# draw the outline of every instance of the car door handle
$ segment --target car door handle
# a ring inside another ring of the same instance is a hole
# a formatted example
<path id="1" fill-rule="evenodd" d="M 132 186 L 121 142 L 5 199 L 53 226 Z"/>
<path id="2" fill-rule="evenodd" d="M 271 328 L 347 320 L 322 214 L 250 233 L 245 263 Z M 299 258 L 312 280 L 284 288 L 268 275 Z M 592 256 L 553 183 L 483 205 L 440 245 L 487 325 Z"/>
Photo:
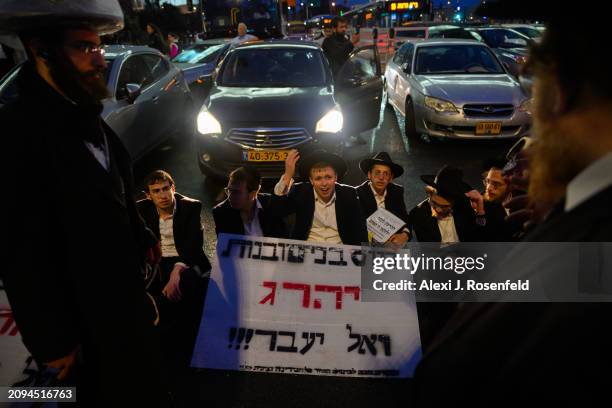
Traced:
<path id="1" fill-rule="evenodd" d="M 157 103 L 159 99 L 159 96 L 155 96 L 151 99 L 153 103 Z"/>

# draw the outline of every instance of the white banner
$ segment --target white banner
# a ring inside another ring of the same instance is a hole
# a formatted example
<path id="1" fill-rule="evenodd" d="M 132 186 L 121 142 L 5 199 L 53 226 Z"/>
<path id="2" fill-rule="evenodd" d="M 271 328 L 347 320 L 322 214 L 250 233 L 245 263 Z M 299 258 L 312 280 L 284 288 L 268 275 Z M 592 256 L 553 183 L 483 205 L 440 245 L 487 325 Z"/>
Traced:
<path id="1" fill-rule="evenodd" d="M 14 319 L 12 310 L 9 303 L 4 290 L 0 288 L 0 385 L 9 386 L 25 380 L 36 374 L 36 365 L 30 357 L 30 354 L 24 345 Z"/>
<path id="2" fill-rule="evenodd" d="M 216 261 L 213 267 L 200 329 L 194 350 L 192 366 L 202 368 L 300 374 L 364 377 L 411 377 L 421 355 L 417 315 L 413 297 L 409 293 L 404 301 L 389 303 L 361 303 L 361 265 L 366 255 L 361 247 L 221 234 L 218 240 Z"/>

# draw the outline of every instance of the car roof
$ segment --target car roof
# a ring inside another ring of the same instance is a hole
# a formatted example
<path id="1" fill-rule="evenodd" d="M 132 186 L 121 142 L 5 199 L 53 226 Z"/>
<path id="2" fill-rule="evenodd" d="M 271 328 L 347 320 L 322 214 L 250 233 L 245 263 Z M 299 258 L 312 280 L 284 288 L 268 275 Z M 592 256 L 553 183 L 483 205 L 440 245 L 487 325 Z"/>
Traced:
<path id="1" fill-rule="evenodd" d="M 147 46 L 125 45 L 104 45 L 105 55 L 105 59 L 113 59 L 126 54 L 146 52 L 148 53 L 161 54 L 158 50 Z"/>
<path id="2" fill-rule="evenodd" d="M 222 44 L 230 42 L 233 39 L 229 38 L 216 38 L 214 39 L 207 39 L 203 40 L 201 39 L 197 39 L 195 43 L 188 45 L 190 46 L 194 45 L 211 44 L 211 45 Z"/>
<path id="3" fill-rule="evenodd" d="M 412 43 L 419 46 L 445 45 L 451 44 L 466 45 L 478 45 L 485 46 L 487 45 L 477 40 L 463 39 L 456 39 L 447 38 L 443 39 L 420 39 Z"/>
<path id="4" fill-rule="evenodd" d="M 236 46 L 234 49 L 239 50 L 237 49 L 264 48 L 278 47 L 289 48 L 299 48 L 320 49 L 319 45 L 315 43 L 298 40 L 284 39 L 280 40 L 256 41 L 244 43 Z"/>

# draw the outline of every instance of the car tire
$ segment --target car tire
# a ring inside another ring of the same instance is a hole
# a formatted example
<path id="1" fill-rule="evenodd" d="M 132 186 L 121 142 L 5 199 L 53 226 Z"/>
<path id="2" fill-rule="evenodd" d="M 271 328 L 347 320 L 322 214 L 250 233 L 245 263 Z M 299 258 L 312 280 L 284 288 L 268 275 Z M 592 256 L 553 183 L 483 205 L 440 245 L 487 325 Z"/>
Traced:
<path id="1" fill-rule="evenodd" d="M 411 98 L 407 98 L 405 106 L 405 132 L 406 138 L 410 141 L 420 142 L 421 140 L 420 136 L 417 132 L 415 122 L 415 115 L 413 103 Z"/>

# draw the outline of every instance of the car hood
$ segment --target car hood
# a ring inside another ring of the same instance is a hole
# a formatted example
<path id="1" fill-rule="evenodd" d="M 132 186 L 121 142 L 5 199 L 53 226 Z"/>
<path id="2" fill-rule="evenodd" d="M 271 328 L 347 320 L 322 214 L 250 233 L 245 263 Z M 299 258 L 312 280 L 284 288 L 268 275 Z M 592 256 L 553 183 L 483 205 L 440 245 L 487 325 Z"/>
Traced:
<path id="1" fill-rule="evenodd" d="M 518 83 L 508 75 L 475 75 L 417 75 L 416 79 L 419 83 L 425 95 L 453 102 L 457 106 L 461 106 L 464 104 L 493 103 L 518 105 L 526 98 Z"/>
<path id="2" fill-rule="evenodd" d="M 221 122 L 253 122 L 257 123 L 270 122 L 292 122 L 317 121 L 328 111 L 334 107 L 333 89 L 329 87 L 296 88 L 290 87 L 264 88 L 214 87 L 204 106 Z"/>

